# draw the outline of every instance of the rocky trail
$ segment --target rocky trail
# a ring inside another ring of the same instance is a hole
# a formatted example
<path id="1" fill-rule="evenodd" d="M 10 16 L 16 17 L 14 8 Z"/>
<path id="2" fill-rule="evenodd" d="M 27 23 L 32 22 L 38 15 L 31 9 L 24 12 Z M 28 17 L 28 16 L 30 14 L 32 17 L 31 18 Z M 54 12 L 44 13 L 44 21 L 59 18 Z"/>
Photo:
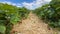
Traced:
<path id="1" fill-rule="evenodd" d="M 35 15 L 36 14 L 30 13 L 27 19 L 22 20 L 22 23 L 15 25 L 14 26 L 12 30 L 14 32 L 16 33 L 14 34 L 54 34 L 53 30 L 48 28 L 47 24 L 46 24 Z M 12 32 L 12 34 L 13 34 L 13 33 Z"/>

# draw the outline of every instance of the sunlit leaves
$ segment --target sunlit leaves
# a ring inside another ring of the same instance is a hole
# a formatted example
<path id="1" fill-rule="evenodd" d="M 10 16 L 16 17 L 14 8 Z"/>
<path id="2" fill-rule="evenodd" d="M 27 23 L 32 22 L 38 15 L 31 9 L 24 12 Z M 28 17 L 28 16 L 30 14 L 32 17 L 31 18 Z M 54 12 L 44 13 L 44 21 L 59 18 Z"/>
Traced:
<path id="1" fill-rule="evenodd" d="M 10 26 L 12 23 L 12 25 L 16 24 L 22 19 L 25 17 L 27 17 L 29 13 L 28 9 L 24 8 L 26 7 L 19 8 L 21 7 L 11 6 L 13 5 L 4 4 L 0 3 L 0 25 L 3 25 L 6 27 L 6 34 L 7 34 L 7 31 L 8 33 L 9 34 L 9 32 L 11 28 Z M 3 29 L 2 32 L 2 34 L 5 30 L 2 28 Z M 3 27 L 4 26 L 2 26 L 2 27 Z M 8 31 L 8 30 L 9 30 L 9 31 Z"/>
<path id="2" fill-rule="evenodd" d="M 2 25 L 0 25 L 0 33 L 4 34 L 6 30 L 6 27 Z"/>
<path id="3" fill-rule="evenodd" d="M 38 9 L 35 9 L 34 13 L 35 13 L 46 22 L 48 23 L 48 25 L 54 28 L 60 28 L 60 20 L 59 22 L 60 18 L 60 0 L 53 0 L 48 4 L 46 4 L 41 7 L 37 8 Z"/>

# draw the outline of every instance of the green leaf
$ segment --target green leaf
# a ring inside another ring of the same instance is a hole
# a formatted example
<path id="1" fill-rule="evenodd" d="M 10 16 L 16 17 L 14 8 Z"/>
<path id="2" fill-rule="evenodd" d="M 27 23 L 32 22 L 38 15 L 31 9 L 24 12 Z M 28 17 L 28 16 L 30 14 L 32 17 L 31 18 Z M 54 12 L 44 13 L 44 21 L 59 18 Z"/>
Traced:
<path id="1" fill-rule="evenodd" d="M 1 33 L 5 33 L 6 29 L 6 27 L 2 25 L 0 25 L 0 31 Z"/>

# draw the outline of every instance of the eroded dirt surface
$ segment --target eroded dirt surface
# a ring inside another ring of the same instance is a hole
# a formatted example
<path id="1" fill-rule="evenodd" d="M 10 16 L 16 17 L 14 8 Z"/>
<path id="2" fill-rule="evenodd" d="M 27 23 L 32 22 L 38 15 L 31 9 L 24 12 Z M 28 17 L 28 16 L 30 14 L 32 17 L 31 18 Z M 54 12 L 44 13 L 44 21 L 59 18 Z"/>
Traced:
<path id="1" fill-rule="evenodd" d="M 11 30 L 14 31 L 17 33 L 15 34 L 54 34 L 53 30 L 52 29 L 48 29 L 48 28 L 47 24 L 46 24 L 35 15 L 36 14 L 30 13 L 27 19 L 21 21 L 23 22 L 21 23 L 13 26 L 15 27 Z M 13 34 L 13 33 L 12 32 L 12 34 Z"/>

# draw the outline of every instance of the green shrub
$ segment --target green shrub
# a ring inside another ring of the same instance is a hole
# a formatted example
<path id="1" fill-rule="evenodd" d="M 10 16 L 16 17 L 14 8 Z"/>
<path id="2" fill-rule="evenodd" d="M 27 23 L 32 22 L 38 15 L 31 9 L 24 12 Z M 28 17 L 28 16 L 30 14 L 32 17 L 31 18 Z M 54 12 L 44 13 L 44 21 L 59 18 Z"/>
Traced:
<path id="1" fill-rule="evenodd" d="M 47 24 L 53 28 L 60 28 L 60 1 L 58 0 L 53 0 L 48 4 L 46 4 L 41 7 L 38 8 L 34 10 L 34 14 L 35 12 L 37 16 L 38 14 L 38 17 L 45 21 L 47 23 L 49 23 Z"/>
<path id="2" fill-rule="evenodd" d="M 6 27 L 2 25 L 0 25 L 0 33 L 3 34 L 5 33 L 6 29 Z"/>
<path id="3" fill-rule="evenodd" d="M 10 31 L 12 27 L 9 25 L 13 25 L 17 23 L 22 19 L 25 17 L 27 17 L 29 13 L 28 9 L 24 8 L 25 7 L 22 8 L 10 5 L 6 4 L 4 4 L 0 3 L 0 25 L 4 25 L 5 27 L 1 26 L 3 30 L 1 31 L 1 28 L 0 31 L 3 33 L 5 31 L 6 34 L 10 34 L 8 32 Z M 6 27 L 6 31 L 5 30 Z"/>

